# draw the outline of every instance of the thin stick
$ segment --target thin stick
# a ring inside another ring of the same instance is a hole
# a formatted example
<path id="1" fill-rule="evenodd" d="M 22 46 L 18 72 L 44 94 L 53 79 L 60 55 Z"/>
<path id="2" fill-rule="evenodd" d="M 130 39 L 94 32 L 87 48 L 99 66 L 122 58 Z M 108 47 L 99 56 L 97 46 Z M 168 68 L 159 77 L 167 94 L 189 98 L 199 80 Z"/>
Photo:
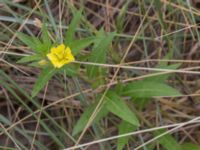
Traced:
<path id="1" fill-rule="evenodd" d="M 108 141 L 113 140 L 124 137 L 140 134 L 148 132 L 156 131 L 157 130 L 170 128 L 174 127 L 178 127 L 182 126 L 181 127 L 191 124 L 196 123 L 200 123 L 199 118 L 196 118 L 194 119 L 186 122 L 174 124 L 168 125 L 157 127 L 152 128 L 148 129 L 141 130 L 139 131 L 131 132 L 123 134 L 110 137 L 94 141 L 78 145 L 79 146 L 75 146 L 64 149 L 66 150 L 70 150 L 84 147 L 89 146 L 91 145 L 100 143 Z"/>
<path id="2" fill-rule="evenodd" d="M 36 126 L 35 130 L 31 144 L 31 146 L 30 150 L 34 150 L 34 145 L 38 130 L 40 121 L 41 119 L 42 111 L 43 113 L 42 109 L 44 106 L 45 99 L 46 97 L 46 93 L 48 88 L 48 84 L 50 82 L 47 82 L 47 84 L 46 84 L 44 93 L 41 106 L 40 111 L 38 115 Z"/>
<path id="3" fill-rule="evenodd" d="M 110 83 L 114 82 L 115 79 L 120 69 L 119 67 L 118 67 L 113 76 L 111 80 L 108 85 L 107 85 L 105 90 L 102 95 L 98 103 L 93 112 L 89 118 L 89 120 L 88 120 L 86 125 L 85 126 L 78 139 L 75 145 L 76 146 L 80 142 L 86 131 L 88 129 L 92 122 L 95 118 L 99 111 L 103 102 L 104 98 L 109 90 L 111 86 Z M 151 3 L 151 4 L 148 9 L 143 18 L 135 34 L 132 39 L 121 60 L 120 63 L 123 63 L 127 55 L 131 48 L 131 47 L 135 41 L 137 36 L 139 33 L 145 20 L 147 15 L 148 15 L 149 12 L 151 7 L 152 7 L 154 0 Z"/>
<path id="4" fill-rule="evenodd" d="M 176 127 L 174 127 L 174 128 L 159 135 L 152 139 L 150 139 L 150 140 L 135 148 L 135 150 L 137 150 L 150 143 L 158 139 L 167 134 L 171 133 L 176 130 L 182 127 L 191 123 L 195 123 L 194 122 L 199 120 L 200 118 L 200 117 L 197 117 L 187 122 L 181 124 Z"/>
<path id="5" fill-rule="evenodd" d="M 18 144 L 17 144 L 13 138 L 7 131 L 1 123 L 0 122 L 0 126 L 3 130 L 4 133 L 5 131 L 5 133 L 11 140 L 14 144 L 18 150 L 22 150 L 21 149 Z"/>
<path id="6" fill-rule="evenodd" d="M 154 68 L 140 67 L 130 66 L 126 66 L 118 64 L 106 64 L 98 63 L 88 62 L 74 61 L 74 63 L 89 65 L 99 66 L 104 67 L 119 68 L 127 69 L 140 70 L 153 71 L 162 72 L 166 72 L 181 73 L 196 74 L 198 74 L 199 76 L 200 72 L 196 71 L 189 71 L 182 69 L 172 70 L 174 69 L 170 69 Z"/>

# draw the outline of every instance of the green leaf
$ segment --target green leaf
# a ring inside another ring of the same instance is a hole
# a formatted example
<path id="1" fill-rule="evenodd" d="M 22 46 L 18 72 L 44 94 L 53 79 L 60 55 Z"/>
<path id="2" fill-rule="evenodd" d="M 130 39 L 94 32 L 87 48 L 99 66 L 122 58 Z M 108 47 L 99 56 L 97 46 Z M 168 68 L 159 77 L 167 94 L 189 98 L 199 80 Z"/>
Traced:
<path id="1" fill-rule="evenodd" d="M 171 75 L 172 77 L 172 73 L 168 74 L 165 74 L 156 76 L 148 77 L 144 79 L 145 83 L 146 81 L 149 82 L 153 82 L 164 83 Z M 134 99 L 135 103 L 139 108 L 141 111 L 144 107 L 145 106 L 146 106 L 150 100 L 148 97 L 144 97 L 146 98 L 138 98 Z M 167 65 L 167 62 L 163 61 L 165 62 L 161 62 L 155 67 L 158 68 L 172 69 L 176 69 L 181 65 L 180 63 L 169 65 Z"/>
<path id="2" fill-rule="evenodd" d="M 89 56 L 89 60 L 90 62 L 99 63 L 105 63 L 106 61 L 106 57 L 107 51 L 114 37 L 115 33 L 109 33 L 108 36 L 104 36 L 99 42 L 97 39 L 98 45 L 95 45 L 90 57 Z M 102 71 L 102 68 L 100 68 L 96 66 L 88 66 L 87 69 L 87 73 L 89 77 L 90 78 L 94 78 L 100 75 Z"/>
<path id="3" fill-rule="evenodd" d="M 60 72 L 64 73 L 62 72 L 65 71 L 66 75 L 70 76 L 71 77 L 77 76 L 78 75 L 79 67 L 75 66 L 77 65 L 71 64 L 67 64 L 69 65 L 65 65 L 65 66 L 61 68 Z"/>
<path id="4" fill-rule="evenodd" d="M 151 99 L 149 98 L 134 98 L 134 102 L 135 106 L 138 110 L 142 111 L 142 109 L 146 106 L 147 106 Z"/>
<path id="5" fill-rule="evenodd" d="M 41 53 L 45 52 L 44 51 L 44 48 L 42 42 L 39 40 L 40 39 L 34 36 L 32 36 L 32 40 L 36 47 L 35 50 L 36 50 Z"/>
<path id="6" fill-rule="evenodd" d="M 147 81 L 143 80 L 144 81 L 138 81 L 131 83 L 127 84 L 124 88 L 122 95 L 126 96 L 130 96 L 136 98 L 148 98 L 156 96 L 180 96 L 181 94 L 180 92 L 164 83 L 160 83 L 151 81 Z"/>
<path id="7" fill-rule="evenodd" d="M 125 1 L 125 2 L 120 10 L 120 11 L 117 17 L 116 22 L 117 31 L 120 32 L 122 32 L 125 26 L 126 25 L 124 25 L 127 18 L 126 17 L 128 7 L 131 2 L 132 1 L 129 0 Z"/>
<path id="8" fill-rule="evenodd" d="M 76 55 L 80 52 L 79 51 L 87 47 L 95 41 L 95 37 L 89 37 L 87 38 L 86 38 L 78 40 L 73 41 L 69 44 L 68 44 L 72 51 L 73 56 L 74 55 Z"/>
<path id="9" fill-rule="evenodd" d="M 37 45 L 33 42 L 33 38 L 32 37 L 20 32 L 17 32 L 17 36 L 21 41 L 32 49 L 35 50 L 37 50 Z"/>
<path id="10" fill-rule="evenodd" d="M 41 56 L 36 54 L 37 55 L 34 55 L 26 56 L 17 61 L 17 63 L 26 63 L 40 60 L 42 59 Z"/>
<path id="11" fill-rule="evenodd" d="M 158 20 L 161 25 L 162 29 L 163 29 L 165 34 L 168 32 L 166 32 L 167 30 L 167 25 L 165 23 L 164 19 L 163 19 L 162 6 L 161 0 L 155 0 L 154 3 L 155 9 L 157 13 L 158 16 Z M 168 39 L 168 36 L 164 37 L 164 38 Z"/>
<path id="12" fill-rule="evenodd" d="M 74 40 L 74 36 L 76 28 L 78 24 L 81 19 L 82 13 L 83 12 L 80 11 L 76 12 L 73 16 L 73 18 L 66 33 L 66 36 L 64 41 L 65 45 L 69 45 Z"/>
<path id="13" fill-rule="evenodd" d="M 181 145 L 181 150 L 200 150 L 200 146 L 198 145 L 196 145 L 192 143 L 185 143 Z"/>
<path id="14" fill-rule="evenodd" d="M 56 72 L 57 70 L 53 68 L 47 68 L 43 69 L 43 70 L 39 76 L 33 88 L 32 93 L 32 97 L 36 96 L 38 93 L 45 85 Z"/>
<path id="15" fill-rule="evenodd" d="M 91 116 L 95 109 L 97 105 L 97 103 L 96 103 L 92 105 L 87 108 L 84 112 L 81 117 L 78 121 L 73 129 L 72 135 L 75 135 L 82 131 L 86 125 L 88 121 L 88 120 Z M 98 121 L 104 117 L 108 114 L 108 110 L 104 108 L 104 107 L 103 105 L 93 121 L 93 124 L 98 122 Z"/>
<path id="16" fill-rule="evenodd" d="M 128 133 L 132 132 L 137 129 L 137 126 L 135 126 L 125 121 L 122 121 L 119 126 L 118 128 L 119 130 L 119 135 Z M 128 143 L 130 136 L 125 136 L 127 137 L 118 138 L 117 145 L 117 150 L 123 150 L 124 146 Z"/>
<path id="17" fill-rule="evenodd" d="M 168 74 L 170 73 L 161 75 L 150 77 L 145 78 L 146 82 L 148 79 L 148 81 L 152 81 L 157 82 L 155 81 L 160 82 L 165 82 L 171 75 L 172 77 L 172 73 Z M 179 68 L 181 64 L 179 63 L 175 64 L 173 64 L 168 66 L 164 66 L 160 65 L 162 66 L 159 65 L 158 67 L 155 68 L 169 69 L 174 69 L 174 70 L 178 68 L 178 66 Z"/>
<path id="18" fill-rule="evenodd" d="M 17 35 L 20 40 L 29 47 L 33 50 L 36 51 L 36 52 L 42 54 L 40 53 L 45 54 L 44 51 L 45 53 L 45 49 L 43 45 L 39 39 L 37 37 L 33 36 L 29 36 L 23 33 L 19 32 L 18 31 Z"/>
<path id="19" fill-rule="evenodd" d="M 123 120 L 128 122 L 133 125 L 138 126 L 139 126 L 139 122 L 136 116 L 129 108 L 125 102 L 125 101 L 120 98 L 115 92 L 109 91 L 106 95 L 105 100 L 105 104 L 107 109 L 114 114 L 119 117 Z"/>
<path id="20" fill-rule="evenodd" d="M 155 146 L 156 148 L 156 143 L 152 143 L 150 144 L 144 147 L 146 147 L 146 150 L 155 150 L 156 149 Z M 144 150 L 142 148 L 139 150 Z"/>
<path id="21" fill-rule="evenodd" d="M 51 49 L 52 44 L 51 40 L 49 36 L 47 28 L 45 24 L 43 24 L 42 29 L 41 28 L 42 32 L 41 37 L 43 42 L 43 46 L 46 54 L 47 52 L 48 54 L 50 47 Z"/>
<path id="22" fill-rule="evenodd" d="M 180 146 L 177 142 L 172 135 L 168 134 L 165 135 L 158 139 L 158 141 L 162 146 L 164 148 L 167 150 L 182 150 Z M 155 134 L 155 136 L 159 136 L 159 135 L 164 133 L 165 132 L 167 131 L 165 130 L 159 130 L 161 131 L 157 131 L 153 134 Z"/>

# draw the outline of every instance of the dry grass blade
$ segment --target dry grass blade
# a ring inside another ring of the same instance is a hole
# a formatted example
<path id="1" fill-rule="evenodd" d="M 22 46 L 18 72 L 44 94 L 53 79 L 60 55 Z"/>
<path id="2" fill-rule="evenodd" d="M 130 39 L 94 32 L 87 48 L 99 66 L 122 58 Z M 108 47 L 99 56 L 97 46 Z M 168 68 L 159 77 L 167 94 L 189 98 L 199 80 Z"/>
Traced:
<path id="1" fill-rule="evenodd" d="M 76 149 L 132 149 L 149 149 L 149 146 L 156 150 L 162 149 L 171 150 L 180 150 L 200 146 L 199 132 L 200 119 L 199 115 L 200 109 L 200 81 L 199 77 L 200 73 L 200 43 L 199 24 L 200 6 L 198 0 L 176 1 L 164 0 L 142 1 L 106 0 L 96 1 L 92 0 L 78 1 L 67 0 L 49 1 L 36 0 L 32 1 L 24 0 L 0 1 L 0 106 L 0 149 L 30 149 L 34 150 L 63 149 L 69 150 Z M 47 57 L 52 48 L 63 44 L 70 48 L 75 61 L 67 63 L 66 51 L 55 55 L 59 64 L 63 59 L 63 66 L 56 68 L 52 65 L 53 61 Z"/>
<path id="2" fill-rule="evenodd" d="M 103 93 L 97 105 L 89 119 L 84 129 L 78 139 L 75 145 L 76 146 L 80 141 L 84 135 L 86 131 L 91 124 L 95 117 L 99 111 L 99 109 L 100 109 L 104 98 L 106 94 L 110 88 L 111 87 L 108 83 L 109 87 L 108 85 L 107 87 Z M 137 36 L 139 33 L 144 22 L 146 18 L 146 16 L 147 16 L 154 1 L 152 1 L 152 2 L 143 18 L 137 30 L 135 35 L 133 37 L 128 47 L 125 52 L 125 54 L 124 54 L 122 59 L 121 59 L 120 63 L 123 63 L 127 55 L 131 48 L 131 47 L 135 41 Z M 117 75 L 120 69 L 119 67 L 118 67 L 113 76 L 110 82 L 111 83 L 113 82 Z"/>
<path id="3" fill-rule="evenodd" d="M 144 133 L 149 132 L 155 131 L 158 130 L 163 129 L 174 128 L 170 130 L 169 131 L 164 133 L 161 135 L 156 137 L 147 143 L 145 143 L 137 147 L 136 149 L 142 148 L 145 145 L 165 135 L 166 134 L 167 134 L 179 129 L 179 128 L 190 125 L 191 124 L 198 124 L 200 123 L 199 119 L 200 119 L 198 116 L 197 118 L 195 118 L 189 121 L 181 123 L 169 125 L 157 127 L 152 128 L 148 129 L 141 130 L 133 132 L 120 135 L 114 136 L 111 137 L 98 140 L 86 143 L 77 145 L 77 146 L 70 147 L 65 149 L 66 150 L 71 150 L 80 148 L 84 147 L 88 147 L 94 144 L 98 144 L 99 143 L 108 141 L 113 140 L 124 137 L 131 136 Z"/>
<path id="4" fill-rule="evenodd" d="M 162 72 L 171 73 L 178 73 L 193 74 L 199 75 L 200 73 L 200 72 L 196 71 L 187 71 L 187 68 L 180 69 L 172 70 L 174 69 L 169 69 L 155 68 L 139 67 L 130 66 L 126 66 L 119 64 L 102 64 L 98 63 L 86 62 L 74 61 L 74 63 L 76 63 L 86 65 L 100 66 L 102 67 L 117 68 L 128 69 L 137 70 L 152 71 Z M 199 67 L 195 67 L 192 69 L 199 69 Z"/>

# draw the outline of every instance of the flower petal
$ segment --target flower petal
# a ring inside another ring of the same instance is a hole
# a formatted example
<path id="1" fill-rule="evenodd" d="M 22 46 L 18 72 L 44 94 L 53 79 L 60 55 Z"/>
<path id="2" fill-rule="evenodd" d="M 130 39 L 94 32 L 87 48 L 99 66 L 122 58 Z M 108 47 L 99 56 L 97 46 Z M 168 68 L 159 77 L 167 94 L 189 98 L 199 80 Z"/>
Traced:
<path id="1" fill-rule="evenodd" d="M 51 49 L 51 53 L 47 54 L 48 59 L 49 59 L 54 66 L 56 68 L 60 68 L 64 65 L 69 63 L 75 60 L 75 59 L 71 52 L 71 49 L 68 47 L 66 47 L 66 49 L 64 44 L 62 44 L 56 47 L 52 47 Z"/>

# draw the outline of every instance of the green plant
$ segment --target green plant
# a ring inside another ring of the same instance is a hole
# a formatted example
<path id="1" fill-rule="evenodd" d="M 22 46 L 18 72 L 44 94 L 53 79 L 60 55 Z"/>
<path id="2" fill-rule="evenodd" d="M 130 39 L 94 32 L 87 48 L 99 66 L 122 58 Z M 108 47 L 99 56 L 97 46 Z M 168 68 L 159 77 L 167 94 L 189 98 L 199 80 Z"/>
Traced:
<path id="1" fill-rule="evenodd" d="M 83 113 L 76 123 L 72 120 L 73 128 L 72 133 L 69 133 L 63 128 L 49 115 L 47 111 L 42 112 L 50 120 L 53 127 L 49 127 L 47 123 L 40 121 L 41 126 L 42 126 L 54 142 L 61 148 L 65 148 L 65 138 L 69 138 L 75 143 L 73 137 L 77 137 L 85 128 L 89 119 L 98 105 L 103 96 L 103 101 L 97 114 L 90 125 L 96 135 L 96 138 L 101 138 L 105 136 L 103 131 L 104 131 L 105 122 L 112 124 L 118 129 L 118 133 L 121 134 L 132 132 L 140 129 L 142 118 L 139 114 L 149 105 L 147 105 L 153 98 L 162 97 L 182 96 L 179 91 L 168 84 L 167 80 L 173 76 L 172 74 L 154 75 L 150 76 L 155 72 L 149 72 L 150 77 L 146 76 L 138 81 L 134 80 L 132 81 L 124 82 L 123 78 L 133 74 L 135 76 L 142 74 L 129 69 L 130 73 L 126 69 L 121 69 L 119 80 L 114 83 L 104 96 L 104 90 L 107 86 L 112 69 L 108 69 L 107 67 L 114 62 L 118 62 L 121 58 L 121 54 L 113 50 L 121 39 L 120 37 L 128 41 L 132 36 L 117 34 L 123 32 L 126 21 L 126 12 L 131 1 L 127 1 L 124 5 L 117 18 L 116 32 L 105 32 L 102 27 L 99 31 L 86 32 L 80 35 L 76 32 L 78 27 L 84 23 L 89 24 L 83 16 L 82 11 L 78 11 L 72 7 L 71 9 L 73 16 L 63 39 L 55 34 L 57 30 L 53 19 L 50 20 L 54 30 L 51 30 L 44 21 L 41 30 L 41 35 L 37 37 L 33 35 L 28 35 L 21 32 L 17 32 L 17 37 L 27 46 L 34 51 L 33 55 L 27 56 L 19 60 L 18 63 L 29 63 L 30 66 L 39 68 L 41 72 L 38 77 L 32 90 L 31 97 L 20 88 L 20 93 L 24 96 L 38 109 L 42 109 L 38 103 L 37 98 L 38 93 L 40 92 L 52 77 L 58 78 L 62 81 L 62 74 L 65 78 L 67 76 L 74 81 L 75 85 L 79 92 L 75 98 L 80 100 L 80 104 L 83 109 Z M 38 118 L 29 107 L 18 95 L 7 82 L 11 82 L 17 90 L 16 84 L 2 72 L 1 73 L 0 83 L 16 98 L 22 107 L 36 118 Z M 191 143 L 183 145 L 178 144 L 176 139 L 172 136 L 168 134 L 158 140 L 158 143 L 165 149 L 181 149 L 182 146 L 187 150 Z M 49 59 L 48 55 L 52 53 L 51 49 L 53 48 L 57 49 L 59 46 L 63 46 L 62 53 L 67 54 L 66 49 L 70 49 L 70 54 L 60 58 L 60 54 L 52 54 L 57 58 L 64 61 L 60 65 L 53 63 L 53 59 Z M 159 0 L 155 1 L 155 9 L 159 12 L 158 20 L 164 32 L 167 33 L 167 27 L 162 15 L 161 4 Z M 155 68 L 176 70 L 180 67 L 181 63 L 170 64 L 166 61 L 158 64 Z M 117 149 L 122 150 L 130 140 L 135 141 L 134 137 L 127 136 L 118 139 L 117 144 Z M 83 79 L 84 83 L 90 88 L 90 91 L 94 90 L 90 96 L 85 96 L 77 79 Z M 170 39 L 167 35 L 166 42 L 170 52 L 165 58 L 172 59 L 172 53 L 173 47 Z M 144 48 L 147 56 L 146 40 L 150 40 L 154 41 L 155 40 L 144 35 L 141 37 L 137 37 L 145 44 Z M 18 128 L 14 129 L 25 137 L 30 140 L 31 138 L 25 131 Z M 12 123 L 0 114 L 0 121 L 7 125 L 11 125 Z M 155 137 L 165 132 L 165 130 L 159 130 L 151 135 Z M 35 143 L 43 149 L 48 149 L 36 139 Z M 154 149 L 156 144 L 154 143 L 146 149 Z M 20 146 L 26 149 L 17 139 L 15 139 Z M 93 65 L 83 64 L 86 60 Z M 59 138 L 53 135 L 59 131 Z M 45 0 L 44 4 L 48 7 L 47 1 Z M 197 149 L 195 145 L 192 145 L 193 149 Z M 143 30 L 145 30 L 147 25 L 145 24 Z M 148 127 L 152 127 L 152 125 L 148 123 Z M 88 25 L 88 29 L 92 26 Z M 70 61 L 64 60 L 66 59 L 70 59 Z M 143 9 L 145 5 L 140 8 Z M 81 51 L 85 49 L 87 51 Z"/>
<path id="2" fill-rule="evenodd" d="M 34 36 L 29 36 L 23 33 L 19 32 L 17 35 L 19 39 L 33 50 L 34 50 L 35 54 L 28 56 L 25 57 L 19 60 L 18 63 L 28 63 L 32 66 L 38 67 L 42 69 L 41 73 L 38 78 L 32 91 L 32 97 L 36 96 L 38 93 L 44 86 L 55 74 L 59 72 L 65 71 L 69 74 L 67 75 L 72 75 L 77 74 L 77 70 L 73 69 L 78 65 L 74 64 L 68 64 L 69 63 L 74 60 L 75 59 L 73 59 L 68 62 L 66 62 L 67 65 L 64 65 L 65 63 L 63 65 L 57 68 L 55 68 L 54 64 L 53 66 L 50 59 L 50 62 L 47 58 L 47 57 L 50 53 L 50 51 L 54 45 L 55 46 L 62 44 L 62 43 L 57 42 L 53 42 L 49 33 L 47 27 L 44 22 L 41 31 L 41 37 L 40 39 Z M 93 36 L 76 40 L 74 37 L 76 27 L 78 23 L 81 18 L 81 12 L 78 12 L 73 18 L 70 25 L 65 37 L 64 42 L 65 45 L 69 47 L 72 52 L 73 57 L 75 57 L 79 54 L 80 50 L 86 48 L 96 40 L 97 39 Z M 63 58 L 66 59 L 68 58 Z"/>

